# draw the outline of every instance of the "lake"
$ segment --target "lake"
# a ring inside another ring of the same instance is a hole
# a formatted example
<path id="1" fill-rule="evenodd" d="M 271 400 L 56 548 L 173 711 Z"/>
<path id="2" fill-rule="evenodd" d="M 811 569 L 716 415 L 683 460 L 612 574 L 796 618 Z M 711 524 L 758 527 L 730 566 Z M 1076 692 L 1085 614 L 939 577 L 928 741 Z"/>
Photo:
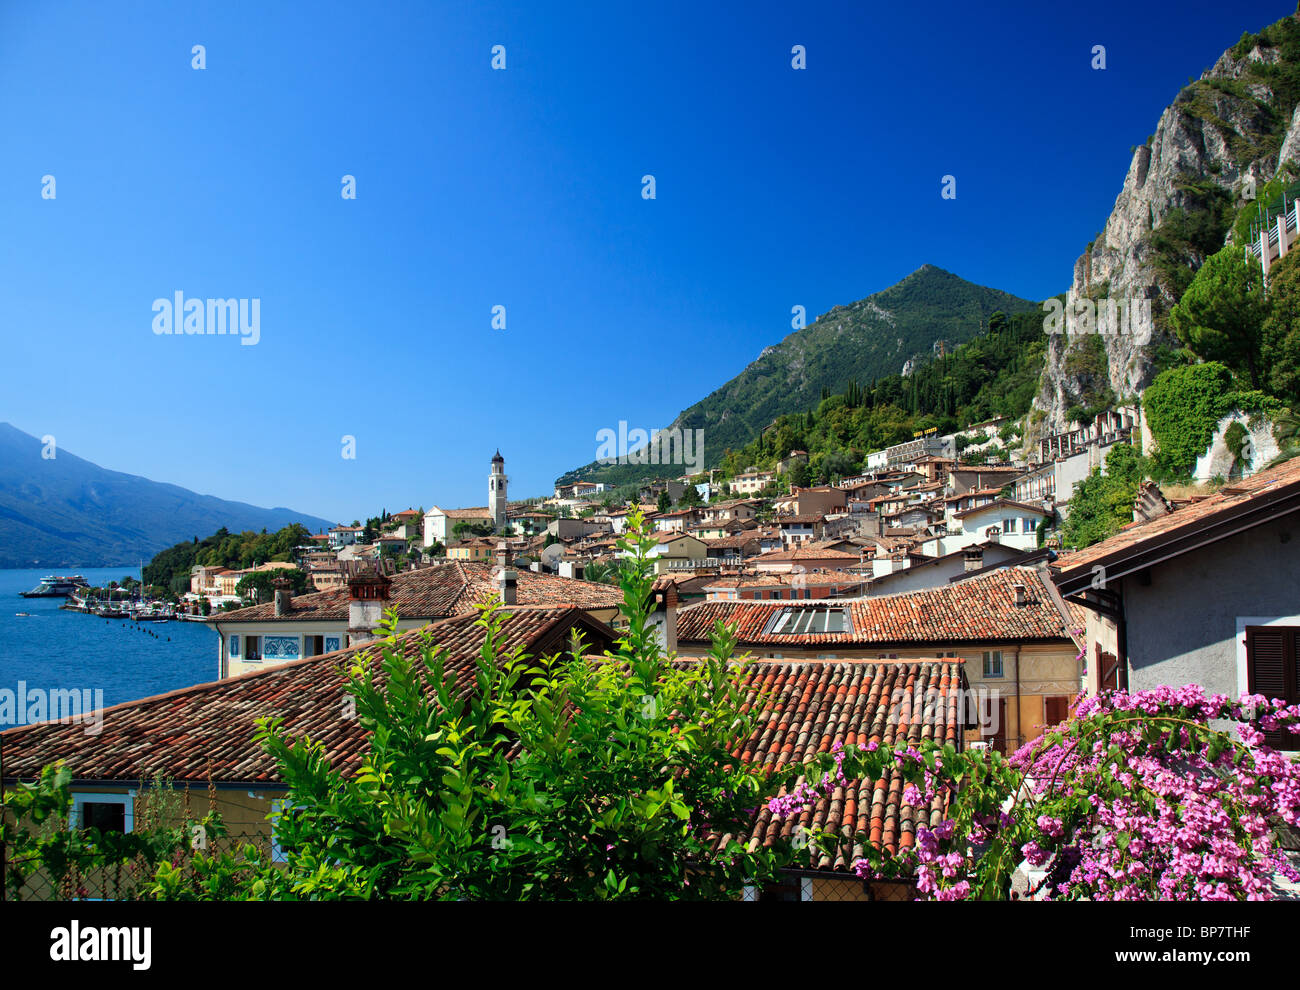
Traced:
<path id="1" fill-rule="evenodd" d="M 28 690 L 62 690 L 101 691 L 106 706 L 217 679 L 217 634 L 204 623 L 176 621 L 136 623 L 61 610 L 64 598 L 23 599 L 19 593 L 33 589 L 51 569 L 0 569 L 0 691 L 17 692 L 21 680 Z M 139 573 L 126 565 L 118 568 L 63 568 L 53 573 L 82 575 L 93 587 Z M 20 704 L 15 717 L 0 728 L 24 721 Z M 31 613 L 29 617 L 18 617 L 19 612 Z"/>

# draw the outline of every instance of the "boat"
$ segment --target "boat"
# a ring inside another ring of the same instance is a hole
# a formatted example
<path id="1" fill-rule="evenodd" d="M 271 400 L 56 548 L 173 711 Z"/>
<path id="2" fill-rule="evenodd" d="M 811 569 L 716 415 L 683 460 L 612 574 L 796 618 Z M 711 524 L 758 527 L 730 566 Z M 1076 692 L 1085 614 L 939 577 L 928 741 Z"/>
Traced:
<path id="1" fill-rule="evenodd" d="M 44 577 L 37 587 L 27 592 L 20 592 L 21 596 L 25 598 L 69 597 L 82 590 L 88 588 L 86 580 L 80 575 L 65 576 L 52 575 Z"/>

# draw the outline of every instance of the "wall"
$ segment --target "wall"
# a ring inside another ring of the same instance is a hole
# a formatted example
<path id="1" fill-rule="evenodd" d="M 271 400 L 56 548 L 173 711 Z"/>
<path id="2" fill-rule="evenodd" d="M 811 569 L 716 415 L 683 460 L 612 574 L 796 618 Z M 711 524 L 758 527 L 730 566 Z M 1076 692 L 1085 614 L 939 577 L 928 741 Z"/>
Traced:
<path id="1" fill-rule="evenodd" d="M 1259 625 L 1300 614 L 1300 553 L 1300 512 L 1151 567 L 1149 584 L 1144 585 L 1135 574 L 1122 579 L 1132 689 L 1199 683 L 1209 692 L 1235 696 L 1246 690 L 1244 662 L 1237 645 L 1246 624 Z"/>

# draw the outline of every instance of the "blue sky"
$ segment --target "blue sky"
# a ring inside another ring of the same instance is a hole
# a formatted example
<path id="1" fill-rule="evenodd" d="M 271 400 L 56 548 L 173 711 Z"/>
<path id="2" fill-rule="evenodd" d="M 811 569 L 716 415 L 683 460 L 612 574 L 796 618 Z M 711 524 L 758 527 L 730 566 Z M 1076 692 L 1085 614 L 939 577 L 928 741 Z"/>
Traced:
<path id="1" fill-rule="evenodd" d="M 1239 38 L 1291 12 L 1289 3 L 888 4 L 754 3 L 568 4 L 546 3 L 11 3 L 0 5 L 0 291 L 6 324 L 0 418 L 99 464 L 212 494 L 344 519 L 414 506 L 484 504 L 490 455 L 502 449 L 514 496 L 548 493 L 557 474 L 594 458 L 598 429 L 664 425 L 787 334 L 793 304 L 813 316 L 886 287 L 926 263 L 1035 300 L 1065 289 L 1076 257 L 1104 224 L 1132 156 L 1181 86 Z M 261 299 L 260 340 L 154 335 L 152 302 L 181 290 L 186 296 Z M 957 177 L 957 200 L 940 199 L 943 175 Z M 507 70 L 491 70 L 491 47 L 505 45 Z M 1090 68 L 1092 45 L 1106 45 L 1106 70 Z M 357 199 L 340 197 L 342 175 L 356 176 Z M 806 46 L 807 69 L 790 68 L 794 44 Z M 641 198 L 642 175 L 656 176 L 656 200 Z M 191 69 L 193 45 L 205 45 L 206 69 Z M 494 305 L 506 306 L 506 330 L 491 328 Z M 341 457 L 343 435 L 356 437 L 356 459 Z M 55 176 L 56 199 L 40 197 L 45 174 Z"/>

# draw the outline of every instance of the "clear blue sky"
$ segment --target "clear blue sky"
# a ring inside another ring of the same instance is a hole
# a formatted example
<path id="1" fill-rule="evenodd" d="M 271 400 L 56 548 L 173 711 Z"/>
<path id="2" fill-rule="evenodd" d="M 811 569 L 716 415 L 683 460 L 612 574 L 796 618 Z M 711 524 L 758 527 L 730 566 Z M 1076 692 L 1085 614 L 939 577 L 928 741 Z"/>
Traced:
<path id="1" fill-rule="evenodd" d="M 484 505 L 490 455 L 500 446 L 516 497 L 549 492 L 556 474 L 594 458 L 599 428 L 664 425 L 789 332 L 790 307 L 804 304 L 810 317 L 886 287 L 927 262 L 1035 300 L 1066 288 L 1074 260 L 1105 222 L 1131 157 L 1180 87 L 1240 37 L 1292 11 L 1289 2 L 1022 4 L 627 3 L 96 3 L 0 4 L 0 295 L 5 323 L 0 418 L 102 465 L 226 497 L 346 519 L 418 505 Z M 260 298 L 261 340 L 154 335 L 152 300 L 185 296 Z M 940 199 L 942 175 L 957 176 L 957 200 Z M 807 70 L 790 68 L 792 45 L 807 46 Z M 1092 45 L 1106 45 L 1107 69 L 1090 69 Z M 507 70 L 489 68 L 494 44 L 506 45 Z M 340 198 L 342 175 L 357 177 L 357 200 Z M 491 329 L 491 307 L 507 306 L 507 330 Z M 657 177 L 657 200 L 641 199 L 643 174 Z M 342 435 L 357 437 L 356 460 L 340 457 Z M 55 175 L 57 199 L 40 198 L 44 174 Z M 190 68 L 194 44 L 206 46 L 206 69 Z"/>

